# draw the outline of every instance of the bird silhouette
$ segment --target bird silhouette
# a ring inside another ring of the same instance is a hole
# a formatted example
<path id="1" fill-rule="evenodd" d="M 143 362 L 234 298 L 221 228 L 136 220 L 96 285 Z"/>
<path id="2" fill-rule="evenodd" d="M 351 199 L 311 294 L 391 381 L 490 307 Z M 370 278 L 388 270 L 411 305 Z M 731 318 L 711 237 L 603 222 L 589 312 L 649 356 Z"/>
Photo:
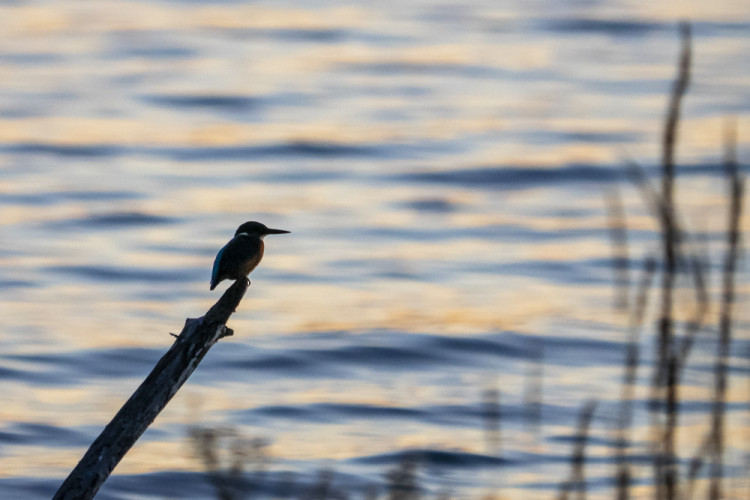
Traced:
<path id="1" fill-rule="evenodd" d="M 244 223 L 238 227 L 233 238 L 220 250 L 216 256 L 213 266 L 210 284 L 210 291 L 214 289 L 220 282 L 226 279 L 234 280 L 245 279 L 259 265 L 264 253 L 264 245 L 263 238 L 270 234 L 286 234 L 290 231 L 269 228 L 260 222 L 250 221 Z"/>

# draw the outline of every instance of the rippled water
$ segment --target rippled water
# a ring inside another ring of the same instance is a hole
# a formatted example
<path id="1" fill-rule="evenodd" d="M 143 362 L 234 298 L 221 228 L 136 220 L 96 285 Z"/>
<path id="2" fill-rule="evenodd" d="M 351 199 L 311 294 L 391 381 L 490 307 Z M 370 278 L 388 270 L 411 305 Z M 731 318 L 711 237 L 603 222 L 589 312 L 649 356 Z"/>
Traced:
<path id="1" fill-rule="evenodd" d="M 213 491 L 187 441 L 189 426 L 219 426 L 270 443 L 259 492 L 273 497 L 300 496 L 318 480 L 319 470 L 334 470 L 333 486 L 360 495 L 407 456 L 417 457 L 419 482 L 428 491 L 475 498 L 495 489 L 509 498 L 549 498 L 566 477 L 579 409 L 588 398 L 600 401 L 593 420 L 588 471 L 590 494 L 611 498 L 612 436 L 626 336 L 625 319 L 612 312 L 612 273 L 604 193 L 620 186 L 627 207 L 634 268 L 659 239 L 653 219 L 622 173 L 630 157 L 655 170 L 662 122 L 678 51 L 676 19 L 693 20 L 695 61 L 680 134 L 679 200 L 688 223 L 707 240 L 714 270 L 720 269 L 725 189 L 719 168 L 725 118 L 738 117 L 740 159 L 750 153 L 750 8 L 745 1 L 710 2 L 465 2 L 295 3 L 187 2 L 7 2 L 0 6 L 0 311 L 2 403 L 0 429 L 0 497 L 10 499 L 49 498 L 92 441 L 170 345 L 186 318 L 203 315 L 227 286 L 208 292 L 213 255 L 246 219 L 293 231 L 267 239 L 266 257 L 231 325 L 236 335 L 221 341 L 104 485 L 99 498 L 212 498 Z M 684 428 L 705 429 L 714 345 L 708 334 L 699 340 L 684 379 Z M 645 462 L 647 370 L 640 371 L 635 453 Z M 746 384 L 738 375 L 730 388 L 730 422 L 742 432 Z M 500 393 L 500 437 L 487 434 L 486 393 Z M 731 366 L 739 376 L 747 371 L 745 331 L 740 327 Z M 529 395 L 542 374 L 541 425 L 536 426 Z M 697 449 L 704 430 L 680 434 L 687 457 Z M 733 475 L 741 475 L 744 444 L 730 452 Z M 649 327 L 642 341 L 647 365 L 653 343 Z M 740 273 L 740 302 L 746 295 L 748 280 Z M 644 484 L 651 475 L 646 466 L 635 473 Z"/>

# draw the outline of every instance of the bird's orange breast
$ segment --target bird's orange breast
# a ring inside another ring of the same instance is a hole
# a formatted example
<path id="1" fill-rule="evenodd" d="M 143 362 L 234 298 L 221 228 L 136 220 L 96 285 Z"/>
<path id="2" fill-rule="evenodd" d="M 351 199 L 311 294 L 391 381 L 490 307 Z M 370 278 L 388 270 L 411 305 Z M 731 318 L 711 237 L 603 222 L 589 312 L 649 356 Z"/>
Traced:
<path id="1" fill-rule="evenodd" d="M 242 263 L 241 269 L 244 276 L 249 275 L 258 265 L 261 261 L 264 253 L 264 243 L 260 239 L 258 248 L 249 259 Z"/>

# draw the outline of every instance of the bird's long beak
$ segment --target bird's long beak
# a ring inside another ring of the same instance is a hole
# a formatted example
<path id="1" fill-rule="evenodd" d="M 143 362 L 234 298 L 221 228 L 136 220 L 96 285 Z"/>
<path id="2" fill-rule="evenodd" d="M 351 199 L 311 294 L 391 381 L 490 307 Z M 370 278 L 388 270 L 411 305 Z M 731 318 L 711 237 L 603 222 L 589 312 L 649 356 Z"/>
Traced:
<path id="1" fill-rule="evenodd" d="M 266 234 L 286 234 L 291 232 L 289 231 L 278 229 L 274 229 L 268 228 L 266 232 Z"/>

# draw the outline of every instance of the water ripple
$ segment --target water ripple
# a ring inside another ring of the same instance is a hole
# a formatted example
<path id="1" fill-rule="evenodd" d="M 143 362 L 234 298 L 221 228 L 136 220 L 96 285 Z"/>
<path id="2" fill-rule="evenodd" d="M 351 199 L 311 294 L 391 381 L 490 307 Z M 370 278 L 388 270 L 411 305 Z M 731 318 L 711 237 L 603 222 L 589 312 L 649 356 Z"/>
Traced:
<path id="1" fill-rule="evenodd" d="M 337 421 L 355 419 L 387 419 L 402 418 L 421 419 L 426 417 L 425 413 L 420 410 L 405 408 L 355 404 L 317 403 L 303 406 L 267 406 L 253 409 L 245 412 L 248 416 L 257 416 L 269 418 L 283 418 L 293 420 L 324 422 L 331 423 Z"/>
<path id="2" fill-rule="evenodd" d="M 0 430 L 0 443 L 9 444 L 27 444 L 44 442 L 46 446 L 55 447 L 77 447 L 88 442 L 90 438 L 89 434 L 67 427 L 61 427 L 45 424 L 29 422 L 14 422 Z"/>
<path id="3" fill-rule="evenodd" d="M 407 462 L 415 462 L 423 465 L 459 468 L 471 468 L 507 465 L 512 462 L 505 458 L 459 451 L 448 451 L 432 449 L 411 449 L 403 451 L 373 455 L 352 459 L 353 462 L 371 465 L 388 465 Z"/>
<path id="4" fill-rule="evenodd" d="M 668 23 L 652 22 L 629 20 L 579 18 L 557 19 L 543 19 L 538 21 L 543 29 L 569 34 L 574 33 L 584 33 L 603 34 L 613 36 L 644 36 L 656 31 L 664 31 L 673 29 L 673 23 Z"/>
<path id="5" fill-rule="evenodd" d="M 115 228 L 134 226 L 144 226 L 170 224 L 176 223 L 178 219 L 171 217 L 161 216 L 139 212 L 118 212 L 106 214 L 98 214 L 78 219 L 72 219 L 64 222 L 66 223 L 88 227 Z M 55 221 L 55 226 L 59 226 L 60 222 Z"/>
<path id="6" fill-rule="evenodd" d="M 183 283 L 195 281 L 196 276 L 183 270 L 166 271 L 161 269 L 94 265 L 73 265 L 67 266 L 59 265 L 44 268 L 44 272 L 49 272 L 75 276 L 86 279 L 92 279 L 98 281 L 106 281 L 157 282 L 162 283 L 169 282 L 176 282 Z"/>
<path id="7" fill-rule="evenodd" d="M 437 171 L 414 172 L 395 176 L 395 179 L 411 182 L 419 182 L 445 184 L 473 187 L 496 187 L 508 189 L 519 189 L 537 185 L 558 186 L 563 183 L 609 183 L 623 179 L 621 175 L 613 168 L 591 165 L 569 165 L 564 167 L 552 168 L 490 167 Z"/>
<path id="8" fill-rule="evenodd" d="M 116 156 L 122 154 L 123 148 L 113 144 L 75 144 L 32 142 L 27 142 L 23 143 L 16 143 L 2 147 L 3 150 L 9 153 L 59 156 L 66 157 L 101 158 Z"/>
<path id="9" fill-rule="evenodd" d="M 116 190 L 58 190 L 49 192 L 19 193 L 4 193 L 0 199 L 0 203 L 10 205 L 46 206 L 74 201 L 105 201 L 138 199 L 144 196 L 134 191 Z"/>
<path id="10" fill-rule="evenodd" d="M 93 378 L 111 378 L 129 377 L 142 374 L 149 371 L 165 351 L 161 349 L 133 348 L 114 348 L 110 349 L 97 349 L 77 351 L 68 353 L 42 353 L 4 356 L 8 361 L 19 364 L 22 369 L 14 370 L 13 375 L 19 377 L 28 382 L 38 382 L 48 384 L 69 384 L 76 380 L 89 380 Z"/>
<path id="11" fill-rule="evenodd" d="M 143 96 L 141 100 L 158 105 L 173 108 L 181 109 L 189 112 L 197 108 L 214 109 L 223 111 L 242 112 L 256 108 L 260 104 L 260 99 L 250 97 L 213 94 L 197 94 L 195 95 L 153 95 Z"/>
<path id="12" fill-rule="evenodd" d="M 285 143 L 251 146 L 234 146 L 190 148 L 164 148 L 152 150 L 156 153 L 180 161 L 203 161 L 254 160 L 265 157 L 313 157 L 327 158 L 350 157 L 367 157 L 383 155 L 389 149 L 370 145 L 343 144 L 320 141 L 294 141 Z"/>

